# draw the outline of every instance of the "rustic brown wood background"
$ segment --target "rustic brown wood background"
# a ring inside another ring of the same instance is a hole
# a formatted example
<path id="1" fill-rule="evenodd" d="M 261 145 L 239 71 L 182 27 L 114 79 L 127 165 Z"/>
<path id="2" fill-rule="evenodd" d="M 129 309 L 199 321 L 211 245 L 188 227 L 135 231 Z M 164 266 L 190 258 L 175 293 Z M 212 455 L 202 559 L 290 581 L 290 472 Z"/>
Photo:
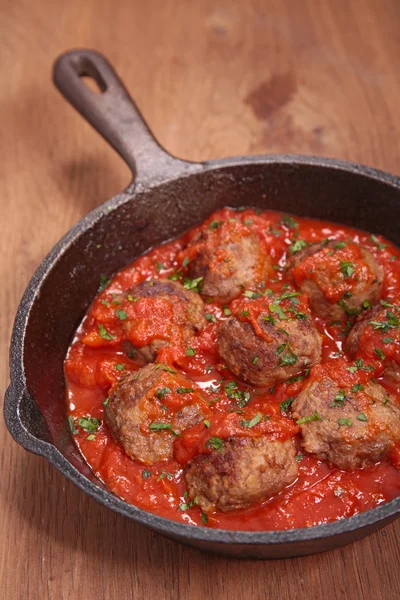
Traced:
<path id="1" fill-rule="evenodd" d="M 18 302 L 35 268 L 59 237 L 91 209 L 122 189 L 129 182 L 129 170 L 86 123 L 68 106 L 51 84 L 51 64 L 59 53 L 72 47 L 90 47 L 104 52 L 120 72 L 160 141 L 173 153 L 192 160 L 251 153 L 286 152 L 334 156 L 364 163 L 400 174 L 400 3 L 396 0 L 145 0 L 70 0 L 66 2 L 19 0 L 0 2 L 1 152 L 0 319 L 1 338 L 0 393 L 2 397 L 8 382 L 7 352 L 12 323 Z M 392 600 L 400 598 L 399 550 L 400 522 L 343 549 L 310 557 L 267 562 L 240 561 L 209 555 L 173 543 L 106 510 L 79 491 L 43 459 L 28 454 L 13 442 L 0 422 L 0 597 L 6 599 L 209 599 L 351 599 Z"/>

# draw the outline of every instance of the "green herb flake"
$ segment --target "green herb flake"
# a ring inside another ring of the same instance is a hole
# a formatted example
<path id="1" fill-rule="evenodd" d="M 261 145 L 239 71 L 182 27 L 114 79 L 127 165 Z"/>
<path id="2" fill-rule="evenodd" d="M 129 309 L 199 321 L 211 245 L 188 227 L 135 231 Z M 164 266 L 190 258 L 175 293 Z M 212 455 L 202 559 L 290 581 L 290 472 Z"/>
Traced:
<path id="1" fill-rule="evenodd" d="M 209 524 L 208 523 L 208 518 L 207 514 L 203 513 L 201 515 L 202 523 L 205 525 Z"/>
<path id="2" fill-rule="evenodd" d="M 166 268 L 164 263 L 160 263 L 156 260 L 155 259 L 155 264 L 157 269 L 159 273 Z"/>
<path id="3" fill-rule="evenodd" d="M 103 325 L 99 323 L 98 326 L 99 333 L 102 338 L 109 341 L 115 339 L 116 336 L 113 335 L 109 333 Z"/>
<path id="4" fill-rule="evenodd" d="M 123 310 L 116 310 L 115 313 L 118 319 L 121 320 L 126 320 L 128 317 L 127 313 Z"/>
<path id="5" fill-rule="evenodd" d="M 208 428 L 210 428 L 210 421 L 208 420 L 204 420 L 203 422 L 205 427 Z"/>
<path id="6" fill-rule="evenodd" d="M 91 434 L 97 431 L 100 426 L 101 423 L 99 419 L 91 417 L 82 417 L 78 419 L 78 425 L 85 431 L 90 434 Z"/>
<path id="7" fill-rule="evenodd" d="M 242 420 L 240 423 L 241 426 L 244 427 L 248 428 L 252 428 L 259 423 L 262 417 L 261 413 L 257 413 L 251 420 Z"/>
<path id="8" fill-rule="evenodd" d="M 345 392 L 343 389 L 340 389 L 338 393 L 336 395 L 333 402 L 330 404 L 330 408 L 339 407 L 341 407 L 346 397 Z"/>
<path id="9" fill-rule="evenodd" d="M 295 399 L 295 397 L 289 397 L 287 400 L 280 403 L 280 408 L 281 412 L 284 412 L 288 410 L 288 409 L 294 401 Z"/>
<path id="10" fill-rule="evenodd" d="M 337 421 L 338 425 L 340 426 L 344 426 L 351 427 L 353 424 L 351 419 L 343 418 L 339 418 Z"/>
<path id="11" fill-rule="evenodd" d="M 147 471 L 146 469 L 142 471 L 142 479 L 146 479 L 152 476 L 152 474 L 148 469 Z"/>
<path id="12" fill-rule="evenodd" d="M 207 448 L 211 447 L 218 451 L 219 452 L 221 452 L 223 447 L 224 442 L 222 438 L 216 437 L 210 437 L 208 441 L 206 442 L 206 446 Z"/>
<path id="13" fill-rule="evenodd" d="M 186 356 L 187 356 L 191 357 L 196 355 L 196 352 L 194 348 L 190 347 L 189 346 L 186 350 Z"/>
<path id="14" fill-rule="evenodd" d="M 385 344 L 389 344 L 394 343 L 394 338 L 390 337 L 384 337 L 383 336 L 382 341 Z"/>
<path id="15" fill-rule="evenodd" d="M 280 306 L 278 302 L 269 304 L 269 311 L 277 315 L 280 320 L 287 320 L 288 318 L 284 311 L 283 310 Z"/>
<path id="16" fill-rule="evenodd" d="M 279 366 L 284 366 L 288 365 L 288 366 L 296 364 L 298 357 L 295 353 L 291 352 L 293 353 L 288 354 L 284 354 L 281 356 Z"/>
<path id="17" fill-rule="evenodd" d="M 224 221 L 220 221 L 214 220 L 210 222 L 209 227 L 211 229 L 217 229 L 223 225 Z"/>
<path id="18" fill-rule="evenodd" d="M 178 394 L 182 394 L 193 393 L 195 389 L 191 388 L 178 387 L 176 391 Z"/>
<path id="19" fill-rule="evenodd" d="M 217 321 L 214 315 L 210 313 L 205 313 L 205 315 L 204 315 L 207 320 L 208 321 L 212 323 L 216 323 Z"/>
<path id="20" fill-rule="evenodd" d="M 105 290 L 109 285 L 111 282 L 111 278 L 109 278 L 104 274 L 100 274 L 100 282 L 98 291 L 101 292 Z"/>
<path id="21" fill-rule="evenodd" d="M 340 242 L 336 242 L 334 246 L 335 250 L 338 250 L 343 248 L 347 246 L 347 243 L 343 241 L 338 241 Z"/>
<path id="22" fill-rule="evenodd" d="M 283 224 L 288 228 L 290 229 L 294 229 L 299 227 L 297 222 L 296 222 L 294 218 L 288 215 L 285 215 L 282 220 Z"/>
<path id="23" fill-rule="evenodd" d="M 231 310 L 226 306 L 223 307 L 223 312 L 225 316 L 230 316 L 231 314 Z"/>
<path id="24" fill-rule="evenodd" d="M 277 354 L 277 356 L 283 353 L 284 349 L 285 349 L 287 344 L 285 343 L 284 343 L 280 345 L 277 349 L 275 353 L 276 356 Z"/>
<path id="25" fill-rule="evenodd" d="M 107 301 L 103 299 L 101 299 L 101 303 L 108 308 L 110 307 L 110 303 Z"/>
<path id="26" fill-rule="evenodd" d="M 72 433 L 76 435 L 77 433 L 78 435 L 79 431 L 76 427 L 75 425 L 75 421 L 73 417 L 72 416 L 68 416 L 68 419 L 69 427 Z"/>
<path id="27" fill-rule="evenodd" d="M 93 434 L 89 434 L 91 435 L 88 435 L 86 439 L 89 441 L 92 441 L 96 439 L 96 436 Z"/>
<path id="28" fill-rule="evenodd" d="M 356 393 L 364 390 L 364 386 L 361 384 L 355 384 L 351 389 L 352 394 L 353 393 Z"/>
<path id="29" fill-rule="evenodd" d="M 109 397 L 106 397 L 103 402 L 103 406 L 108 406 L 109 402 Z"/>
<path id="30" fill-rule="evenodd" d="M 183 283 L 183 287 L 188 290 L 192 290 L 193 291 L 198 292 L 201 290 L 203 282 L 203 277 L 199 277 L 195 279 L 184 278 Z"/>
<path id="31" fill-rule="evenodd" d="M 166 387 L 162 388 L 160 388 L 158 389 L 156 394 L 158 399 L 162 399 L 163 398 L 168 394 L 172 392 L 170 388 Z"/>
<path id="32" fill-rule="evenodd" d="M 296 461 L 301 462 L 305 455 L 301 453 L 297 454 L 295 457 Z"/>
<path id="33" fill-rule="evenodd" d="M 123 371 L 125 368 L 125 364 L 120 363 L 122 364 L 117 364 L 115 365 L 115 369 L 119 371 Z"/>
<path id="34" fill-rule="evenodd" d="M 163 470 L 161 474 L 158 476 L 157 481 L 159 481 L 165 478 L 169 479 L 167 480 L 172 480 L 174 477 L 174 475 Z"/>
<path id="35" fill-rule="evenodd" d="M 173 435 L 177 437 L 180 435 L 172 429 L 172 425 L 171 423 L 153 422 L 149 425 L 149 429 L 152 431 L 161 431 L 166 430 L 173 434 Z"/>
<path id="36" fill-rule="evenodd" d="M 379 348 L 374 348 L 374 352 L 376 356 L 378 356 L 379 359 L 383 361 L 386 357 L 384 352 Z"/>
<path id="37" fill-rule="evenodd" d="M 355 271 L 355 265 L 354 265 L 348 261 L 344 261 L 340 262 L 340 269 L 342 273 L 346 279 L 353 275 Z"/>
<path id="38" fill-rule="evenodd" d="M 156 368 L 160 368 L 164 371 L 174 374 L 177 372 L 165 363 L 159 363 L 155 365 Z"/>
<path id="39" fill-rule="evenodd" d="M 188 502 L 184 502 L 182 503 L 178 506 L 178 510 L 183 511 L 185 511 L 191 508 L 196 504 L 198 503 L 199 498 L 197 495 L 194 499 Z M 187 498 L 187 492 L 186 495 L 183 496 L 186 498 Z"/>
<path id="40" fill-rule="evenodd" d="M 289 248 L 289 253 L 292 255 L 300 251 L 308 245 L 306 241 L 304 240 L 299 239 L 299 240 L 294 241 Z"/>
<path id="41" fill-rule="evenodd" d="M 303 417 L 296 421 L 297 424 L 299 425 L 311 422 L 313 421 L 322 420 L 317 410 L 312 415 L 310 415 Z"/>
<path id="42" fill-rule="evenodd" d="M 368 422 L 368 418 L 367 417 L 364 413 L 359 413 L 361 414 L 358 414 L 356 418 L 357 418 L 357 420 L 365 422 Z"/>

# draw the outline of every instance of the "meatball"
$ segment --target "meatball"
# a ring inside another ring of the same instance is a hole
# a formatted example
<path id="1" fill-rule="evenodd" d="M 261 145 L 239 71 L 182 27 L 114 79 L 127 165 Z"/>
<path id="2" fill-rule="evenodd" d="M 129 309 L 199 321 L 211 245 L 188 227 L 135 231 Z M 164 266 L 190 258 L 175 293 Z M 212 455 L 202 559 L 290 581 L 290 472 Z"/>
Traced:
<path id="1" fill-rule="evenodd" d="M 124 299 L 132 299 L 134 303 L 141 299 L 161 299 L 164 303 L 165 314 L 159 320 L 158 307 L 154 308 L 153 314 L 141 314 L 139 305 L 134 319 L 128 318 L 124 323 L 124 328 L 127 339 L 123 345 L 125 353 L 131 358 L 138 359 L 145 363 L 154 361 L 160 348 L 177 344 L 180 340 L 183 344 L 188 344 L 198 330 L 202 329 L 207 323 L 203 313 L 204 307 L 202 299 L 196 292 L 186 289 L 180 284 L 174 281 L 166 280 L 157 280 L 153 281 L 145 281 L 137 285 L 124 294 Z M 142 333 L 143 328 L 149 328 L 144 333 L 153 338 L 148 344 L 138 346 L 138 332 Z"/>
<path id="2" fill-rule="evenodd" d="M 259 315 L 250 320 L 243 320 L 243 314 L 251 311 L 238 311 L 238 316 L 232 316 L 220 326 L 218 333 L 218 344 L 219 354 L 233 373 L 250 384 L 263 386 L 267 386 L 284 380 L 305 369 L 317 364 L 321 361 L 321 337 L 314 324 L 309 312 L 285 313 L 283 308 L 284 304 L 272 303 L 266 303 L 262 300 L 258 300 L 260 305 Z M 281 318 L 270 310 L 277 306 L 282 310 L 278 314 Z M 264 302 L 266 310 L 261 310 Z"/>
<path id="3" fill-rule="evenodd" d="M 382 301 L 385 306 L 379 305 L 365 311 L 360 315 L 349 333 L 344 346 L 344 350 L 353 358 L 361 358 L 370 361 L 383 361 L 382 366 L 384 368 L 386 376 L 399 383 L 400 379 L 400 368 L 398 356 L 398 350 L 400 339 L 400 308 L 388 302 Z"/>
<path id="4" fill-rule="evenodd" d="M 238 222 L 231 222 L 227 221 L 217 228 L 204 230 L 192 240 L 184 253 L 191 258 L 188 269 L 188 276 L 194 279 L 202 278 L 201 287 L 202 294 L 222 302 L 229 302 L 240 294 L 245 288 L 252 287 L 264 281 L 272 272 L 271 263 L 266 251 L 262 246 L 259 238 L 247 227 Z"/>
<path id="5" fill-rule="evenodd" d="M 111 389 L 107 406 L 104 411 L 105 421 L 115 439 L 120 442 L 128 456 L 144 464 L 148 464 L 173 458 L 173 444 L 176 434 L 202 421 L 209 413 L 206 401 L 203 397 L 200 389 L 180 373 L 165 370 L 165 365 L 151 364 L 125 376 Z"/>
<path id="6" fill-rule="evenodd" d="M 208 454 L 200 454 L 191 462 L 185 475 L 186 484 L 189 498 L 193 500 L 205 511 L 212 511 L 218 509 L 226 512 L 239 509 L 264 500 L 270 496 L 279 492 L 286 486 L 290 485 L 298 476 L 298 464 L 295 458 L 296 450 L 292 439 L 284 441 L 271 441 L 268 437 L 254 438 L 233 436 L 225 441 L 221 451 L 213 450 Z"/>
<path id="7" fill-rule="evenodd" d="M 368 466 L 389 456 L 393 445 L 400 441 L 400 409 L 391 395 L 379 384 L 370 382 L 364 386 L 356 385 L 349 391 L 342 389 L 339 384 L 325 374 L 322 378 L 312 378 L 308 384 L 299 395 L 292 405 L 292 416 L 301 427 L 302 445 L 306 452 L 314 454 L 319 458 L 341 469 L 351 471 Z"/>
<path id="8" fill-rule="evenodd" d="M 378 264 L 373 255 L 368 249 L 358 244 L 331 241 L 325 244 L 321 243 L 311 244 L 293 255 L 289 261 L 287 267 L 291 272 L 295 282 L 302 292 L 308 296 L 311 308 L 318 316 L 334 320 L 340 320 L 359 313 L 365 303 L 373 303 L 378 300 L 381 292 L 384 274 L 383 268 Z"/>

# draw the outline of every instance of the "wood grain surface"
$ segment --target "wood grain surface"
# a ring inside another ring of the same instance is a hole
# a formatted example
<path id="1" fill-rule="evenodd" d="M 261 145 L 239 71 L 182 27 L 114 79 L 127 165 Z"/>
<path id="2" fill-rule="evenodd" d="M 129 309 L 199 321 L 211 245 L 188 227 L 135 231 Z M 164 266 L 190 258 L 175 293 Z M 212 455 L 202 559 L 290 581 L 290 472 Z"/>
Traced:
<path id="1" fill-rule="evenodd" d="M 353 160 L 400 174 L 400 3 L 396 0 L 145 0 L 70 0 L 66 2 L 19 0 L 0 2 L 1 135 L 0 140 L 1 202 L 0 271 L 0 396 L 8 384 L 8 346 L 14 314 L 22 294 L 35 268 L 62 234 L 91 209 L 122 189 L 129 181 L 129 169 L 57 93 L 51 82 L 51 64 L 58 53 L 73 47 L 92 47 L 106 54 L 119 71 L 161 143 L 173 153 L 191 160 L 251 153 L 284 152 L 324 155 Z M 399 551 L 400 521 L 346 548 L 310 557 L 266 562 L 234 560 L 205 554 L 172 542 L 106 510 L 77 489 L 44 460 L 26 453 L 13 441 L 0 422 L 0 598 L 9 599 L 223 599 L 355 599 L 394 600 L 400 597 Z"/>

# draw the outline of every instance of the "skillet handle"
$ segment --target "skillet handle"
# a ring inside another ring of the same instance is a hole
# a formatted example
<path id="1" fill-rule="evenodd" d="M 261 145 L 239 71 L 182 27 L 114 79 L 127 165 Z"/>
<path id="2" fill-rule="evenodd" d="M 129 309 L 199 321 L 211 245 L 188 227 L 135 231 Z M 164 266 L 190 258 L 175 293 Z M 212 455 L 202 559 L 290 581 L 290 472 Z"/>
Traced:
<path id="1" fill-rule="evenodd" d="M 137 107 L 111 65 L 102 55 L 93 50 L 70 50 L 58 57 L 53 68 L 53 79 L 56 86 L 61 93 L 122 157 L 131 169 L 137 182 L 143 182 L 151 179 L 154 183 L 172 175 L 180 175 L 199 164 L 183 161 L 167 153 L 156 141 Z M 97 84 L 100 93 L 93 92 L 80 78 L 90 76 Z"/>

